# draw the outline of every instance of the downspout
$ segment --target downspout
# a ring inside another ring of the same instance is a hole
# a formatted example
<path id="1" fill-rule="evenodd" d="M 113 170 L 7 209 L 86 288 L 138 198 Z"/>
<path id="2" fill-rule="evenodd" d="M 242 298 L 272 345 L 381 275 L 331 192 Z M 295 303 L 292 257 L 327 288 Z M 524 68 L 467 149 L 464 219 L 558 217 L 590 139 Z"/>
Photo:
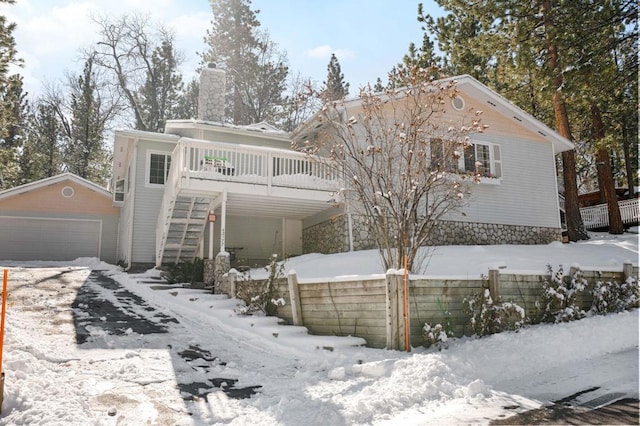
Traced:
<path id="1" fill-rule="evenodd" d="M 120 226 L 121 222 L 120 219 L 120 215 L 118 215 L 117 227 L 116 234 L 116 245 L 115 262 L 117 263 L 119 258 L 120 250 L 119 243 L 120 245 Z"/>
<path id="2" fill-rule="evenodd" d="M 129 177 L 136 183 L 131 186 L 131 192 L 130 196 L 131 202 L 131 206 L 128 221 L 128 230 L 127 234 L 128 238 L 128 248 L 127 265 L 124 271 L 129 271 L 132 265 L 133 237 L 133 224 L 135 205 L 135 197 L 136 187 L 138 183 L 137 174 L 137 167 L 136 167 L 138 159 L 137 156 L 138 147 L 138 143 L 139 139 L 136 137 L 134 140 L 134 148 L 132 158 L 133 162 L 132 164 L 131 173 Z M 131 182 L 128 183 L 131 185 Z"/>
<path id="3" fill-rule="evenodd" d="M 353 240 L 352 217 L 350 210 L 348 210 L 348 226 L 349 246 L 349 250 L 351 253 L 354 249 Z"/>
<path id="4" fill-rule="evenodd" d="M 283 216 L 281 225 L 282 227 L 282 235 L 281 250 L 282 256 L 281 254 L 281 259 L 284 260 L 286 256 L 286 240 L 287 236 L 286 227 L 286 217 L 285 219 Z"/>
<path id="5" fill-rule="evenodd" d="M 350 252 L 354 251 L 353 236 L 353 226 L 352 217 L 349 199 L 347 197 L 345 201 L 346 206 L 347 216 L 348 223 L 347 224 L 348 229 L 349 249 Z"/>

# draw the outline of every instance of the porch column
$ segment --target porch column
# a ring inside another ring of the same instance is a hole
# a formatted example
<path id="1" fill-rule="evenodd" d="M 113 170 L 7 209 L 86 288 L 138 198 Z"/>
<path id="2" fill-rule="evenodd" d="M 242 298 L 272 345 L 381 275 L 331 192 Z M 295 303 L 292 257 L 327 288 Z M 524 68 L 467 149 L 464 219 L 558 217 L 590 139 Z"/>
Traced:
<path id="1" fill-rule="evenodd" d="M 225 240 L 226 232 L 226 211 L 227 193 L 226 188 L 222 194 L 221 211 L 220 217 L 221 215 L 221 224 L 220 247 L 220 252 L 222 253 L 226 251 L 226 244 Z"/>
<path id="2" fill-rule="evenodd" d="M 209 238 L 208 255 L 208 259 L 213 259 L 213 255 L 214 247 L 213 242 L 214 232 L 215 222 L 210 221 L 208 222 L 209 228 Z M 211 211 L 210 213 L 211 215 L 215 212 Z"/>
<path id="3" fill-rule="evenodd" d="M 213 252 L 213 241 L 215 222 L 213 221 L 215 218 L 213 209 L 208 212 L 208 216 L 207 220 L 209 229 L 209 235 L 208 250 L 207 259 L 204 259 L 203 263 L 204 269 L 203 274 L 203 278 L 206 288 L 214 288 L 215 282 L 215 264 Z M 202 240 L 200 247 L 202 252 L 204 252 L 204 234 Z"/>
<path id="4" fill-rule="evenodd" d="M 220 244 L 220 251 L 215 258 L 214 277 L 214 283 L 213 292 L 217 294 L 229 294 L 229 289 L 224 286 L 225 283 L 224 276 L 230 269 L 230 255 L 226 251 L 225 234 L 226 236 L 226 212 L 227 192 L 226 189 L 222 194 L 220 218 L 221 227 Z"/>

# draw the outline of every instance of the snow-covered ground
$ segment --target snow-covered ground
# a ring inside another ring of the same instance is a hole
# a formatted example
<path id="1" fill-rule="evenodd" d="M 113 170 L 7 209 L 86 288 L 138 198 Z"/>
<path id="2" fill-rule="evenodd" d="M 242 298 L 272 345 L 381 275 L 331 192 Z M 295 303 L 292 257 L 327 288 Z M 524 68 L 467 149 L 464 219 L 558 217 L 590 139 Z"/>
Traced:
<path id="1" fill-rule="evenodd" d="M 382 424 L 483 424 L 595 387 L 599 388 L 576 397 L 575 404 L 588 403 L 603 395 L 638 398 L 638 310 L 558 325 L 541 325 L 480 339 L 455 339 L 445 352 L 415 348 L 411 353 L 354 347 L 360 339 L 308 336 L 302 328 L 278 325 L 275 318 L 242 316 L 235 312 L 237 301 L 197 290 L 178 287 L 160 290 L 152 284 L 159 274 L 155 269 L 142 274 L 126 274 L 118 268 L 89 258 L 63 264 L 46 262 L 1 263 L 10 270 L 3 366 L 6 378 L 0 424 L 191 425 L 209 424 L 298 425 Z M 638 263 L 638 235 L 628 234 L 616 237 L 601 234 L 584 243 L 523 246 L 438 247 L 423 274 L 478 276 L 491 266 L 544 271 L 547 264 L 618 269 L 625 262 Z M 333 255 L 305 255 L 286 262 L 302 279 L 323 276 L 382 273 L 375 251 Z M 130 323 L 113 321 L 119 315 L 137 319 Z"/>
<path id="2" fill-rule="evenodd" d="M 480 246 L 443 246 L 426 249 L 416 257 L 420 262 L 418 273 L 431 276 L 451 275 L 475 278 L 487 273 L 490 268 L 498 268 L 513 271 L 529 271 L 546 273 L 548 264 L 556 270 L 561 264 L 567 272 L 570 266 L 577 266 L 587 269 L 595 268 L 620 270 L 622 263 L 638 264 L 638 238 L 636 226 L 633 233 L 627 233 L 621 236 L 614 236 L 602 233 L 593 233 L 590 240 L 574 243 L 565 244 L 557 242 L 546 245 L 502 245 Z M 380 274 L 385 272 L 376 250 L 364 250 L 345 254 L 330 255 L 314 253 L 288 259 L 285 263 L 285 273 L 294 269 L 301 279 L 309 278 L 332 277 L 346 275 Z M 267 275 L 263 270 L 251 271 L 254 278 Z"/>

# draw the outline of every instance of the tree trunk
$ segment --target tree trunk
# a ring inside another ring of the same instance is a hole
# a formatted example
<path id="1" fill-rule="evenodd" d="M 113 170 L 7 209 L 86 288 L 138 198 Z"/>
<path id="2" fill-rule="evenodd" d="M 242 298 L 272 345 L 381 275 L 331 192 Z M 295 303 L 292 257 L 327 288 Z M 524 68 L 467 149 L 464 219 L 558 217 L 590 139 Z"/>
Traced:
<path id="1" fill-rule="evenodd" d="M 552 13 L 550 0 L 542 0 L 543 18 L 546 36 L 546 49 L 548 64 L 552 74 L 554 87 L 553 101 L 556 124 L 559 134 L 571 141 L 573 140 L 571 135 L 566 105 L 562 96 L 563 77 L 560 71 L 558 49 L 551 35 L 553 31 Z M 571 150 L 562 153 L 563 165 L 563 175 L 565 195 L 565 212 L 569 241 L 577 241 L 589 238 L 580 213 L 578 199 L 577 180 L 575 162 L 575 152 Z"/>
<path id="2" fill-rule="evenodd" d="M 565 217 L 567 225 L 568 239 L 573 242 L 589 238 L 580 213 L 578 201 L 578 194 L 576 181 L 575 162 L 575 153 L 572 149 L 571 151 L 562 152 L 563 172 L 565 207 Z"/>
<path id="3" fill-rule="evenodd" d="M 628 134 L 626 123 L 624 123 L 623 132 L 623 147 L 625 163 L 625 169 L 626 173 L 629 196 L 629 198 L 634 198 L 635 194 L 635 181 L 634 170 L 632 166 L 631 153 L 631 146 Z"/>
<path id="4" fill-rule="evenodd" d="M 608 208 L 609 226 L 609 234 L 622 234 L 624 229 L 618 202 L 612 171 L 609 153 L 607 147 L 598 147 L 596 155 L 597 172 L 599 177 L 600 187 L 600 191 L 603 196 Z M 598 105 L 592 104 L 591 109 L 591 115 L 594 140 L 596 144 L 605 137 L 605 131 L 604 126 Z"/>

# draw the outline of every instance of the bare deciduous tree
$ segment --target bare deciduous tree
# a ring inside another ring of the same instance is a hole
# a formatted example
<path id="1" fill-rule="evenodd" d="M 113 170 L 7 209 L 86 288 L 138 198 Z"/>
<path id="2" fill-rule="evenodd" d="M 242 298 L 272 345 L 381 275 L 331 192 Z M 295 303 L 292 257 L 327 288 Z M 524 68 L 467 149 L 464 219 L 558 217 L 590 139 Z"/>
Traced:
<path id="1" fill-rule="evenodd" d="M 277 122 L 283 130 L 291 132 L 313 115 L 313 113 L 319 110 L 321 106 L 321 100 L 317 97 L 318 92 L 309 78 L 303 77 L 300 72 L 290 75 L 288 86 L 288 93 L 284 101 L 282 116 L 282 120 Z"/>
<path id="2" fill-rule="evenodd" d="M 95 64 L 109 71 L 133 115 L 135 128 L 139 130 L 154 131 L 161 131 L 167 118 L 172 118 L 172 111 L 177 105 L 177 94 L 182 88 L 182 78 L 177 70 L 184 60 L 182 54 L 175 49 L 173 32 L 162 26 L 153 28 L 148 17 L 137 15 L 123 15 L 116 19 L 108 17 L 94 17 L 93 19 L 99 28 L 100 39 L 92 51 L 86 51 L 85 56 L 92 59 Z"/>
<path id="3" fill-rule="evenodd" d="M 429 71 L 419 68 L 410 68 L 404 81 L 410 84 L 403 89 L 389 89 L 381 94 L 375 94 L 369 86 L 361 90 L 359 101 L 332 101 L 324 106 L 318 117 L 323 126 L 312 137 L 302 142 L 300 149 L 330 157 L 343 174 L 346 188 L 341 191 L 340 198 L 352 212 L 367 222 L 369 231 L 379 251 L 385 268 L 401 268 L 406 254 L 408 270 L 412 270 L 422 260 L 417 257 L 420 247 L 426 245 L 439 220 L 463 206 L 471 184 L 480 178 L 477 162 L 474 171 L 464 172 L 458 169 L 459 160 L 465 155 L 465 148 L 471 147 L 468 135 L 485 129 L 480 119 L 481 111 L 472 112 L 471 117 L 456 118 L 445 114 L 446 107 L 457 94 L 454 80 L 431 81 L 424 75 Z"/>

